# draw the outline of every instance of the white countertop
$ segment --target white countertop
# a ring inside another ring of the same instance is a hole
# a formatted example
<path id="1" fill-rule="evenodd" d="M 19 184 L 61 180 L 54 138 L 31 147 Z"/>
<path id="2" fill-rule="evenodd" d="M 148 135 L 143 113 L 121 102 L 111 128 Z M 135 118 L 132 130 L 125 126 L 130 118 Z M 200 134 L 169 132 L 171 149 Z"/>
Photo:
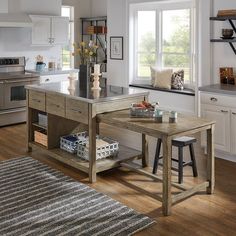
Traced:
<path id="1" fill-rule="evenodd" d="M 42 76 L 47 75 L 52 75 L 65 74 L 74 73 L 72 72 L 77 73 L 79 72 L 79 69 L 50 69 L 46 68 L 42 71 L 37 71 L 34 69 L 30 70 L 26 70 L 26 72 L 35 73 Z"/>

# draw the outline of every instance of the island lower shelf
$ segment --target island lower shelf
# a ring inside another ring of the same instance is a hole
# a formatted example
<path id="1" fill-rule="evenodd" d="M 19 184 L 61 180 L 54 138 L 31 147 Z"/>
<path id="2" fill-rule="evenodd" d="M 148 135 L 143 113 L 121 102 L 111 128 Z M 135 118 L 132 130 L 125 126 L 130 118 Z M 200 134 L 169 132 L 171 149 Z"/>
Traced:
<path id="1" fill-rule="evenodd" d="M 39 149 L 49 155 L 49 156 L 77 169 L 82 171 L 86 173 L 89 173 L 89 162 L 81 159 L 77 156 L 75 154 L 71 154 L 59 148 L 49 149 L 44 148 L 42 145 L 37 144 L 34 142 L 30 142 L 29 144 L 32 148 Z M 119 152 L 117 156 L 115 157 L 106 158 L 99 160 L 96 161 L 96 173 L 97 173 L 114 168 L 119 167 L 121 162 L 128 161 L 128 160 L 141 159 L 142 155 L 141 151 L 136 150 L 122 145 L 119 145 Z"/>

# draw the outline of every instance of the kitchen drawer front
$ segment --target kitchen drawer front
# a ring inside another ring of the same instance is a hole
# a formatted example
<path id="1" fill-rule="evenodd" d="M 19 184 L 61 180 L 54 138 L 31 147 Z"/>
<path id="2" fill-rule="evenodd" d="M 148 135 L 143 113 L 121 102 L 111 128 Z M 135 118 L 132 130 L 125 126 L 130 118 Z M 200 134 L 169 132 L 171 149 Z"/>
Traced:
<path id="1" fill-rule="evenodd" d="M 221 95 L 213 93 L 209 93 L 201 92 L 200 95 L 201 103 L 204 104 L 208 104 L 220 106 L 235 107 L 236 109 L 236 96 Z"/>
<path id="2" fill-rule="evenodd" d="M 53 94 L 47 94 L 46 97 L 46 112 L 63 117 L 65 117 L 65 97 Z"/>
<path id="3" fill-rule="evenodd" d="M 88 103 L 81 101 L 71 99 L 67 98 L 66 101 L 66 118 L 80 122 L 86 124 L 88 124 Z"/>
<path id="4" fill-rule="evenodd" d="M 46 110 L 45 105 L 45 93 L 36 91 L 29 90 L 29 107 L 32 108 L 42 111 L 45 111 Z"/>

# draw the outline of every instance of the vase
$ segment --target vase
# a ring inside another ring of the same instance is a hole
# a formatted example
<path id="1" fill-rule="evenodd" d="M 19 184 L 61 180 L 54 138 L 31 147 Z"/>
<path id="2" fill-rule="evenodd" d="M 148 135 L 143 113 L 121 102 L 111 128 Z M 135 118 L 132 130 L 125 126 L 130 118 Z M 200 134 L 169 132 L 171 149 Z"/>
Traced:
<path id="1" fill-rule="evenodd" d="M 79 83 L 80 89 L 87 89 L 90 83 L 90 69 L 89 65 L 85 64 L 86 65 L 80 65 L 79 72 Z"/>

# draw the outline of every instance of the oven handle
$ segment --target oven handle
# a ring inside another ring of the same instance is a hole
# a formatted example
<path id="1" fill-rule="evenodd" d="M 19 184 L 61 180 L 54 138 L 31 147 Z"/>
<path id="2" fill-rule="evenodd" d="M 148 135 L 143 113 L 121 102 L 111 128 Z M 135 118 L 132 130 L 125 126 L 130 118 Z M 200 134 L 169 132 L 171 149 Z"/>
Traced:
<path id="1" fill-rule="evenodd" d="M 7 81 L 9 80 L 1 81 L 0 83 L 5 84 L 17 83 L 21 83 L 24 82 L 22 83 L 27 82 L 39 82 L 39 79 L 31 79 L 27 80 L 13 80 Z"/>

